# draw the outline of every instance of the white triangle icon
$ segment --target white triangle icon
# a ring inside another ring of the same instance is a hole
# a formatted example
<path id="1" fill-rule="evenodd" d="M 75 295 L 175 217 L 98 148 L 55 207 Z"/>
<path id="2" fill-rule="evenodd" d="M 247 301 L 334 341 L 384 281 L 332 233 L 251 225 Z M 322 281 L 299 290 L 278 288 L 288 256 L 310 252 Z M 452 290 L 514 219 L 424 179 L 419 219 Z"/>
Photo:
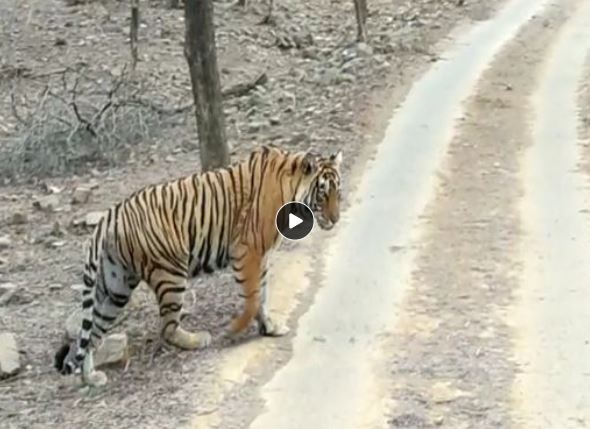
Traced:
<path id="1" fill-rule="evenodd" d="M 289 214 L 289 229 L 291 229 L 302 223 L 303 221 L 302 219 L 290 213 Z"/>

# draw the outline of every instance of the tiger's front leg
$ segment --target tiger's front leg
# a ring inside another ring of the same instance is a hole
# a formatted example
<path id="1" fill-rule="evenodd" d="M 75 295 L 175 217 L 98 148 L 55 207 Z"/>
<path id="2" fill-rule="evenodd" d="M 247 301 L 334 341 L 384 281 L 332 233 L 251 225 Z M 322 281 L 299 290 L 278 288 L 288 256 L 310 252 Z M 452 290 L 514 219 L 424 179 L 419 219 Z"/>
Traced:
<path id="1" fill-rule="evenodd" d="M 227 335 L 231 338 L 235 338 L 249 326 L 259 312 L 260 306 L 262 263 L 262 258 L 254 251 L 244 247 L 241 247 L 234 252 L 239 256 L 232 255 L 232 265 L 236 282 L 241 285 L 243 293 L 242 295 L 245 299 L 244 307 L 242 313 L 232 321 Z"/>
<path id="2" fill-rule="evenodd" d="M 272 336 L 276 337 L 286 335 L 289 331 L 287 326 L 276 322 L 270 317 L 268 309 L 268 294 L 267 267 L 264 263 L 264 268 L 262 272 L 261 279 L 260 307 L 256 317 L 259 327 L 259 334 L 265 336 Z"/>
<path id="3" fill-rule="evenodd" d="M 206 331 L 189 332 L 180 326 L 181 313 L 184 299 L 184 294 L 186 287 L 186 278 L 175 275 L 163 269 L 157 269 L 152 273 L 150 285 L 156 296 L 160 308 L 161 328 L 161 337 L 167 342 L 179 348 L 187 350 L 192 350 L 209 346 L 212 340 L 210 333 Z"/>
<path id="4" fill-rule="evenodd" d="M 229 332 L 229 337 L 234 337 L 243 331 L 256 319 L 259 324 L 259 331 L 261 335 L 270 336 L 279 336 L 287 333 L 287 329 L 273 322 L 268 313 L 266 269 L 266 261 L 254 251 L 247 249 L 242 249 L 240 257 L 233 257 L 233 266 L 236 282 L 242 286 L 243 294 L 245 301 L 243 312 L 232 322 Z"/>

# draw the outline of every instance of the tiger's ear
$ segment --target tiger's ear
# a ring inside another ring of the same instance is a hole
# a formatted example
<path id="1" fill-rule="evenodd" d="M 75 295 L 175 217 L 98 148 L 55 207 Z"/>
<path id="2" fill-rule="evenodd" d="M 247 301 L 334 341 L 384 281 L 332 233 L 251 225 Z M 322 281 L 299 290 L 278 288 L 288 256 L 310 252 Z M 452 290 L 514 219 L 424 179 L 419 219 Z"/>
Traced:
<path id="1" fill-rule="evenodd" d="M 316 172 L 318 167 L 316 158 L 313 154 L 309 153 L 307 153 L 304 157 L 302 161 L 301 168 L 304 175 L 308 175 L 312 174 Z"/>
<path id="2" fill-rule="evenodd" d="M 337 166 L 335 167 L 339 167 L 342 161 L 343 156 L 341 150 L 340 150 L 336 153 L 331 155 L 330 157 L 330 161 L 331 161 Z"/>

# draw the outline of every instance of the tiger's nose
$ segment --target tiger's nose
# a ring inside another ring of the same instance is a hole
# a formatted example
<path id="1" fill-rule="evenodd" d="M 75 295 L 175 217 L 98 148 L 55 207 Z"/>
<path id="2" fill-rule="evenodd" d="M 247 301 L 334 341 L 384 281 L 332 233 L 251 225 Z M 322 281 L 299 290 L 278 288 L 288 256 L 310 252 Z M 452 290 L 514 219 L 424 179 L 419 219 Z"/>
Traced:
<path id="1" fill-rule="evenodd" d="M 339 212 L 335 212 L 337 213 L 332 213 L 329 217 L 331 222 L 333 223 L 337 223 L 340 217 L 340 216 Z"/>

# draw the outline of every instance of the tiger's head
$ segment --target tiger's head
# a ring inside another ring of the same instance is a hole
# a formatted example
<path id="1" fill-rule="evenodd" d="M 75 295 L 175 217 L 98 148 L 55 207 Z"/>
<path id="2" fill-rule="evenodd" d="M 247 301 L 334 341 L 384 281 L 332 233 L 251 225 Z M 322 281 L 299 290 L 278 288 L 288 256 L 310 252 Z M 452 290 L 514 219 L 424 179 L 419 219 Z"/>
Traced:
<path id="1" fill-rule="evenodd" d="M 313 175 L 308 192 L 304 201 L 313 212 L 317 222 L 320 227 L 325 230 L 330 230 L 338 221 L 340 217 L 341 183 L 340 167 L 342 160 L 342 151 L 338 152 L 327 157 L 314 155 L 310 153 L 306 154 L 306 159 L 309 173 Z"/>

